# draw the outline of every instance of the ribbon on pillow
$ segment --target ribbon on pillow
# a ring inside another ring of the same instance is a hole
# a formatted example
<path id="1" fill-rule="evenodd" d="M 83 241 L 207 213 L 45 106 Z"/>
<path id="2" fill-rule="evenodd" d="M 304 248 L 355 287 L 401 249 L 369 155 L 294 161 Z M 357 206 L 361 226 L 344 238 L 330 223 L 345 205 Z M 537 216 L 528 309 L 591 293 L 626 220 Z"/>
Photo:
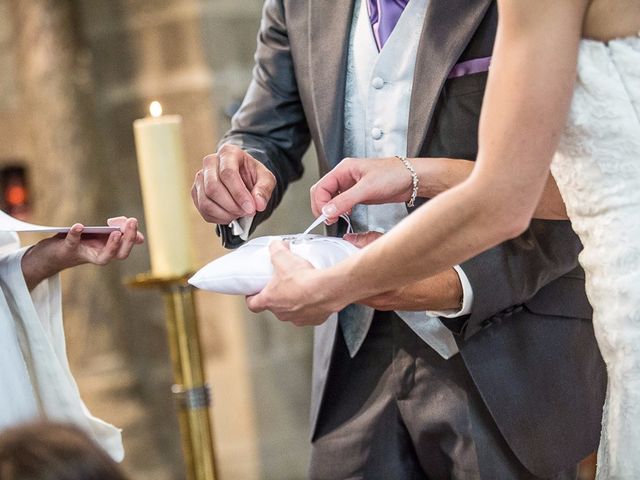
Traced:
<path id="1" fill-rule="evenodd" d="M 306 235 L 319 225 L 327 220 L 328 217 L 322 214 L 314 220 L 304 231 L 301 235 Z M 353 233 L 353 229 L 350 220 L 349 215 L 343 214 L 339 217 L 346 221 L 347 225 L 347 233 Z"/>

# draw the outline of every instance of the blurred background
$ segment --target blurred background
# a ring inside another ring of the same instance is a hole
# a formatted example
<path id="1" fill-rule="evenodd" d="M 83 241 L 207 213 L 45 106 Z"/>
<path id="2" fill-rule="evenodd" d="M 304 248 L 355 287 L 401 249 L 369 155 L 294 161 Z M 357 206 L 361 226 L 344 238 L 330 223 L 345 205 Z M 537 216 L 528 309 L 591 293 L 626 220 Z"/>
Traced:
<path id="1" fill-rule="evenodd" d="M 212 152 L 249 84 L 262 0 L 0 0 L 0 200 L 2 210 L 31 222 L 50 225 L 103 224 L 108 217 L 118 215 L 137 216 L 145 230 L 132 127 L 133 120 L 146 116 L 150 101 L 160 100 L 166 113 L 182 115 L 185 135 L 187 184 L 180 186 L 188 197 L 190 183 L 204 155 Z M 84 398 L 93 413 L 123 428 L 126 452 L 125 469 L 135 479 L 171 480 L 184 478 L 177 423 L 170 387 L 172 380 L 161 295 L 154 291 L 130 290 L 122 281 L 150 269 L 147 246 L 141 247 L 127 261 L 102 268 L 87 266 L 63 273 L 65 319 L 70 360 Z M 311 330 L 284 325 L 270 315 L 250 315 L 243 300 L 200 292 L 197 296 L 207 376 L 213 392 L 212 420 L 220 479 L 304 479 L 308 460 L 308 416 L 311 358 Z M 307 158 L 305 178 L 291 189 L 277 213 L 257 234 L 299 232 L 311 222 L 307 190 L 317 176 L 314 158 Z M 204 223 L 193 208 L 190 217 L 191 236 L 199 266 L 223 253 L 212 226 Z M 26 245 L 40 238 L 24 235 L 22 240 Z"/>

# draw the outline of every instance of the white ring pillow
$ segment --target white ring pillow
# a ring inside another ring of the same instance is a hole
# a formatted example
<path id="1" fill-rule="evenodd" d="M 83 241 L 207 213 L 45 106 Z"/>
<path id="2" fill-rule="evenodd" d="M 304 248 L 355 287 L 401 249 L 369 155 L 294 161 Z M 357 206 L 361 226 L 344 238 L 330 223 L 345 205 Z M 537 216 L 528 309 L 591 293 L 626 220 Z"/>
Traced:
<path id="1" fill-rule="evenodd" d="M 301 234 L 301 235 L 266 236 L 253 239 L 237 249 L 205 265 L 188 280 L 190 284 L 200 289 L 226 294 L 245 295 L 253 295 L 259 293 L 266 285 L 272 277 L 273 271 L 268 245 L 274 240 L 281 240 L 288 241 L 291 251 L 309 261 L 314 267 L 319 269 L 329 267 L 345 259 L 358 251 L 357 247 L 340 238 L 334 237 Z"/>

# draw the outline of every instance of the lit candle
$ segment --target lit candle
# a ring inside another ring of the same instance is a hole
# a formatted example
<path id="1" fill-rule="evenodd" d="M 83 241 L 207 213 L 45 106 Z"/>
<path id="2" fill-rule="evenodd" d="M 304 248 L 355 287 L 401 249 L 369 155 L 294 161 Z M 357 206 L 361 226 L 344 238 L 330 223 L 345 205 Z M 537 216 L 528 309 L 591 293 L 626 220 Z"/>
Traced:
<path id="1" fill-rule="evenodd" d="M 193 270 L 192 255 L 188 219 L 189 194 L 185 180 L 184 165 L 184 153 L 182 135 L 182 117 L 178 115 L 162 115 L 162 108 L 159 102 L 153 101 L 150 106 L 150 117 L 134 120 L 134 133 L 146 223 L 146 230 L 151 259 L 152 273 L 156 276 L 176 276 L 183 275 Z"/>

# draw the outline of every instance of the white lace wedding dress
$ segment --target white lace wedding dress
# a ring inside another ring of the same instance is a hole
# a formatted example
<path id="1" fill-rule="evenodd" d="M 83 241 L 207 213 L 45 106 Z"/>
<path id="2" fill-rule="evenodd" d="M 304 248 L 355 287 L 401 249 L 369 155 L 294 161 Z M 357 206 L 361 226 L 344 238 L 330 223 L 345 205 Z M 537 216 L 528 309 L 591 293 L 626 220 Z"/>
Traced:
<path id="1" fill-rule="evenodd" d="M 564 199 L 573 227 L 584 245 L 579 261 L 586 271 L 588 296 L 594 310 L 594 329 L 600 349 L 607 366 L 609 379 L 598 458 L 598 479 L 640 479 L 640 36 L 607 42 L 583 40 L 580 47 L 577 82 L 567 126 L 552 165 L 552 172 Z"/>

